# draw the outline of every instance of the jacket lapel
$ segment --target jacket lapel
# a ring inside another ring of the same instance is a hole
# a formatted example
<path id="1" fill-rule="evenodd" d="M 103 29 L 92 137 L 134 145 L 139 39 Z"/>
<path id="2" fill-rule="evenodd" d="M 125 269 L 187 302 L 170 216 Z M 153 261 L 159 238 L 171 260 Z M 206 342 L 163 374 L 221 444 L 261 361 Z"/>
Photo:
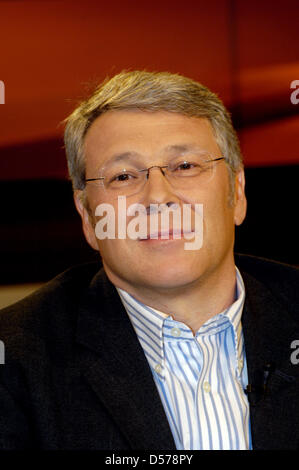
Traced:
<path id="1" fill-rule="evenodd" d="M 148 364 L 130 321 L 115 289 L 102 270 L 94 277 L 79 306 L 77 341 L 85 347 L 80 366 L 83 374 L 101 401 L 109 412 L 132 449 L 175 450 L 175 444 Z M 297 388 L 299 367 L 290 361 L 292 341 L 299 338 L 298 326 L 289 311 L 265 285 L 241 269 L 246 291 L 246 297 L 242 319 L 248 371 L 249 384 L 262 387 L 266 365 L 271 364 L 273 368 L 268 378 L 266 395 L 259 394 L 253 398 L 250 409 L 252 440 L 254 449 L 293 449 L 299 447 L 297 431 L 299 424 L 299 398 Z"/>
<path id="2" fill-rule="evenodd" d="M 248 274 L 242 272 L 246 290 L 246 299 L 242 319 L 248 371 L 248 383 L 258 388 L 257 393 L 253 392 L 249 398 L 251 402 L 250 413 L 253 449 L 291 449 L 298 448 L 298 437 L 295 429 L 298 429 L 298 417 L 299 403 L 296 382 L 298 385 L 298 366 L 292 364 L 290 358 L 292 351 L 290 346 L 293 340 L 299 338 L 298 326 L 287 309 L 264 285 Z M 266 384 L 266 392 L 263 391 L 264 380 Z"/>
<path id="3" fill-rule="evenodd" d="M 102 269 L 94 278 L 87 294 L 82 301 L 79 307 L 78 329 L 77 338 L 78 342 L 94 353 L 85 354 L 81 364 L 82 372 L 98 397 L 110 413 L 112 418 L 133 449 L 175 449 L 175 445 L 162 404 L 147 361 L 133 328 L 116 290 L 106 277 Z"/>

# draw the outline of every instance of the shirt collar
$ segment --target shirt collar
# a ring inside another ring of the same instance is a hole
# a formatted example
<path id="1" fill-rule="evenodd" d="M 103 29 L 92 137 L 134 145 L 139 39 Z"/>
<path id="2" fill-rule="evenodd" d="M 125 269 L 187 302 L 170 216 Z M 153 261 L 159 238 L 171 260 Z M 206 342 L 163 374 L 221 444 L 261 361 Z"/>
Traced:
<path id="1" fill-rule="evenodd" d="M 163 365 L 164 361 L 164 341 L 193 340 L 194 338 L 192 331 L 188 326 L 180 322 L 175 321 L 170 315 L 148 306 L 140 302 L 124 290 L 117 288 L 120 297 L 130 319 L 150 365 L 158 373 L 157 364 Z M 236 362 L 239 366 L 239 374 L 242 370 L 243 359 L 243 339 L 241 321 L 242 312 L 245 298 L 245 289 L 242 277 L 236 266 L 236 291 L 235 302 L 222 312 L 212 317 L 203 324 L 196 333 L 195 337 L 202 335 L 212 335 L 232 325 L 234 331 Z M 179 328 L 180 332 L 179 338 L 170 333 L 175 328 Z"/>

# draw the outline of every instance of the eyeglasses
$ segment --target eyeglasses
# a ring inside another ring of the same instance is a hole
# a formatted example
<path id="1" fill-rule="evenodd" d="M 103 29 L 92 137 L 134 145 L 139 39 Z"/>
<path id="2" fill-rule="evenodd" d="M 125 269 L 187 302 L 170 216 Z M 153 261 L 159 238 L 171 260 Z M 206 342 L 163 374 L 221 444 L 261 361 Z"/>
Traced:
<path id="1" fill-rule="evenodd" d="M 189 189 L 198 184 L 205 185 L 211 181 L 215 173 L 215 163 L 225 159 L 225 157 L 211 158 L 211 155 L 207 153 L 199 153 L 191 156 L 187 159 L 181 156 L 173 159 L 165 166 L 154 165 L 148 168 L 138 168 L 137 163 L 127 163 L 125 169 L 122 162 L 110 162 L 102 168 L 99 177 L 85 179 L 85 183 L 94 182 L 100 185 L 105 191 L 109 197 L 126 196 L 130 196 L 137 193 L 142 190 L 149 178 L 151 169 L 158 168 L 173 187 L 178 190 L 182 190 Z"/>

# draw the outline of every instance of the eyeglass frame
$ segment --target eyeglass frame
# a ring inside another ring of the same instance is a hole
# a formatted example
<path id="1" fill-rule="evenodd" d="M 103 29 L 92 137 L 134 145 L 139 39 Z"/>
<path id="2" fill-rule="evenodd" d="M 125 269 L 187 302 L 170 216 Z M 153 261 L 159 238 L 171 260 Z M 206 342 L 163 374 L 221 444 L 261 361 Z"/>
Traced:
<path id="1" fill-rule="evenodd" d="M 146 179 L 150 178 L 149 177 L 149 171 L 153 168 L 158 168 L 160 169 L 163 176 L 165 176 L 165 172 L 162 170 L 169 167 L 169 165 L 160 166 L 158 165 L 154 165 L 152 166 L 144 169 L 136 170 L 136 171 L 141 173 L 142 172 L 147 172 Z M 84 181 L 85 183 L 94 181 L 103 180 L 107 177 L 105 176 L 101 177 L 84 179 Z M 208 163 L 223 160 L 227 161 L 226 157 L 221 156 L 214 159 L 204 161 L 206 162 L 204 163 Z"/>

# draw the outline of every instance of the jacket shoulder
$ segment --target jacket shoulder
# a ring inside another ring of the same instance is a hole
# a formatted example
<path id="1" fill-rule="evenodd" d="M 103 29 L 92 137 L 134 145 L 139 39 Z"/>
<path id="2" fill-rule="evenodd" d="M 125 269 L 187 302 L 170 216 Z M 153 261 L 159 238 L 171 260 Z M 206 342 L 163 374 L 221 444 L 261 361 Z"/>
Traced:
<path id="1" fill-rule="evenodd" d="M 289 310 L 298 312 L 299 298 L 299 269 L 295 266 L 263 258 L 248 255 L 236 254 L 235 257 L 237 267 L 239 268 L 244 278 L 246 285 L 246 278 L 249 285 L 253 285 L 252 280 L 253 279 L 266 287 L 278 301 L 283 302 Z"/>
<path id="2" fill-rule="evenodd" d="M 42 336 L 42 332 L 48 332 L 52 330 L 53 334 L 62 328 L 71 327 L 76 320 L 76 307 L 81 297 L 88 287 L 92 279 L 101 267 L 100 263 L 86 263 L 86 264 L 75 266 L 60 274 L 48 282 L 38 290 L 21 300 L 0 310 L 0 339 L 10 343 L 15 338 L 29 336 L 37 338 Z"/>

